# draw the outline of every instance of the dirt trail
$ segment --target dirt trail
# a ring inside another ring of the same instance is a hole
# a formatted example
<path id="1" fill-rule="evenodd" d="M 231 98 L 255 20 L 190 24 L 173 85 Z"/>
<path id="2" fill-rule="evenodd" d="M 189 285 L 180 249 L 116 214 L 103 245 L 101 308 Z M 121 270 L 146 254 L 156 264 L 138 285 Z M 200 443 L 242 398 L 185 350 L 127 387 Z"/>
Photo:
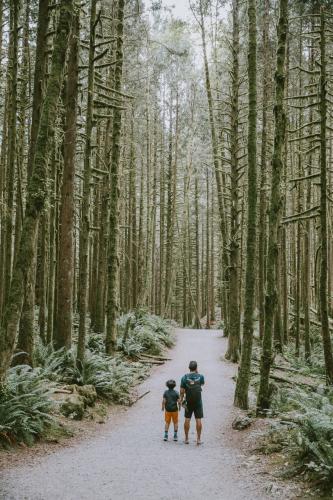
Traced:
<path id="1" fill-rule="evenodd" d="M 192 330 L 177 330 L 178 342 L 172 353 L 173 360 L 156 369 L 153 374 L 139 390 L 151 392 L 134 406 L 108 422 L 94 437 L 79 441 L 74 447 L 59 449 L 54 453 L 43 457 L 33 458 L 29 462 L 0 473 L 0 500 L 30 500 L 128 500 L 132 499 L 157 500 L 216 500 L 248 500 L 272 498 L 272 494 L 265 493 L 264 480 L 243 465 L 244 457 L 239 448 L 232 446 L 234 440 L 243 439 L 230 425 L 233 413 L 232 405 L 234 384 L 231 378 L 235 371 L 235 367 L 219 360 L 225 349 L 225 340 L 220 338 L 218 331 Z M 203 395 L 205 417 L 202 448 L 195 445 L 194 424 L 191 430 L 190 445 L 184 445 L 181 430 L 179 443 L 162 441 L 163 431 L 163 417 L 160 407 L 160 403 L 165 381 L 171 377 L 179 381 L 191 359 L 198 359 L 200 371 L 207 377 Z"/>

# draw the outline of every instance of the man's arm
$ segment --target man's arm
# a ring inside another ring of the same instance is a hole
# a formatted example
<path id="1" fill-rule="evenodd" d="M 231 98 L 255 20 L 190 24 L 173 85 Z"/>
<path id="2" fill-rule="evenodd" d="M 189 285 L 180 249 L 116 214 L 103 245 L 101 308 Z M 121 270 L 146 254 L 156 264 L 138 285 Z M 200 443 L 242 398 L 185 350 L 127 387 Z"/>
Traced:
<path id="1" fill-rule="evenodd" d="M 181 407 L 185 394 L 185 390 L 182 386 L 180 389 L 180 395 L 179 404 Z"/>
<path id="2" fill-rule="evenodd" d="M 164 411 L 165 409 L 166 400 L 163 396 L 162 402 L 162 406 L 161 410 Z"/>

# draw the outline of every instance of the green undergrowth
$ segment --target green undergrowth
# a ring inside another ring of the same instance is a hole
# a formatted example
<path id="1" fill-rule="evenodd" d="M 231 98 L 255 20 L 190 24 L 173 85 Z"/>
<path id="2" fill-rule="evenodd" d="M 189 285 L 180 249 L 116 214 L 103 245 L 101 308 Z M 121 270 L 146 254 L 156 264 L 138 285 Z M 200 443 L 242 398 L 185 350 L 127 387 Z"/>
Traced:
<path id="1" fill-rule="evenodd" d="M 27 366 L 18 366 L 9 370 L 5 385 L 0 389 L 0 445 L 7 446 L 17 443 L 31 444 L 37 439 L 58 433 L 60 429 L 57 419 L 58 408 L 52 395 L 56 388 L 70 386 L 93 386 L 100 400 L 120 404 L 130 404 L 132 388 L 149 374 L 149 367 L 138 359 L 138 354 L 158 355 L 173 344 L 172 331 L 172 323 L 142 311 L 121 316 L 118 323 L 118 348 L 116 354 L 111 357 L 105 354 L 104 339 L 101 335 L 91 334 L 87 340 L 87 347 L 84 363 L 78 363 L 76 357 L 76 346 L 69 350 L 63 349 L 55 351 L 51 347 L 37 343 L 34 355 L 34 368 Z"/>
<path id="2" fill-rule="evenodd" d="M 288 465 L 284 466 L 282 473 L 285 477 L 300 476 L 308 481 L 318 488 L 318 493 L 333 495 L 333 390 L 322 386 L 318 386 L 318 393 L 295 386 L 291 388 L 281 387 L 276 390 L 272 399 L 271 414 L 276 417 L 272 422 L 271 430 L 266 434 L 262 448 L 266 453 L 275 452 L 281 452 L 289 457 Z"/>
<path id="3" fill-rule="evenodd" d="M 0 443 L 5 446 L 13 444 L 17 442 L 24 442 L 29 445 L 33 443 L 35 439 L 44 435 L 53 427 L 57 426 L 55 419 L 51 416 L 52 408 L 52 402 L 50 396 L 52 388 L 44 377 L 43 370 L 38 368 L 33 370 L 27 366 L 18 366 L 9 370 L 5 385 L 1 387 L 0 396 Z"/>
<path id="4" fill-rule="evenodd" d="M 311 359 L 306 361 L 303 350 L 299 356 L 295 356 L 295 346 L 291 344 L 283 349 L 283 355 L 277 355 L 274 361 L 275 368 L 283 367 L 286 371 L 281 373 L 294 384 L 285 384 L 273 379 L 271 383 L 271 404 L 267 416 L 271 418 L 269 431 L 265 432 L 259 449 L 264 453 L 281 453 L 283 460 L 282 475 L 286 477 L 299 477 L 313 485 L 316 496 L 327 496 L 331 498 L 333 494 L 333 389 L 325 386 L 325 368 L 320 330 L 316 325 L 311 325 Z M 300 375 L 311 380 L 312 388 L 301 384 L 302 379 Z M 254 376 L 253 381 L 254 390 L 257 390 L 259 376 Z M 255 346 L 254 355 L 256 361 L 260 355 L 259 347 Z"/>

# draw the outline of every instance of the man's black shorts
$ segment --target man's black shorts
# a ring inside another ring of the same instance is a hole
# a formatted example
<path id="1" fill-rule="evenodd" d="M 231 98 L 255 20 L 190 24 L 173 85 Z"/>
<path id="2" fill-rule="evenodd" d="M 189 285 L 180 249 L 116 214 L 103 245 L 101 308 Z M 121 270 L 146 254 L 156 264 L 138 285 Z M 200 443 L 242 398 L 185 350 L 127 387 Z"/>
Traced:
<path id="1" fill-rule="evenodd" d="M 185 418 L 187 418 L 191 419 L 193 412 L 196 419 L 200 419 L 203 418 L 203 407 L 202 403 L 200 403 L 194 406 L 188 405 L 187 405 L 185 409 Z"/>

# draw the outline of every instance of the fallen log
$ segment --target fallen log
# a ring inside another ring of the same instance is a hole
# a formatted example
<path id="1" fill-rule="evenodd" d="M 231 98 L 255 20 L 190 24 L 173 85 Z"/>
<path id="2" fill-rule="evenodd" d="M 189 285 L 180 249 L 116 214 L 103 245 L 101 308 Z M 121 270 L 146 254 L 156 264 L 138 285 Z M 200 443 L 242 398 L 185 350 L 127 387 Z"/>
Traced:
<path id="1" fill-rule="evenodd" d="M 314 390 L 318 387 L 318 383 L 313 383 L 309 381 L 292 379 L 288 379 L 282 376 L 279 376 L 273 373 L 270 373 L 270 378 L 279 382 L 285 383 L 291 385 L 297 385 L 309 387 Z M 261 371 L 257 371 L 251 370 L 251 374 L 255 375 L 259 375 Z"/>
<path id="2" fill-rule="evenodd" d="M 141 352 L 140 357 L 144 357 L 146 358 L 159 360 L 166 361 L 170 361 L 171 359 L 172 358 L 167 358 L 162 356 L 154 355 L 149 355 Z"/>
<path id="3" fill-rule="evenodd" d="M 325 377 L 320 375 L 310 375 L 301 373 L 300 370 L 294 368 L 282 366 L 278 366 L 274 365 L 272 367 L 273 370 L 282 371 L 288 372 L 295 373 L 301 376 L 312 378 L 312 379 L 320 381 L 322 379 L 326 380 L 325 379 Z M 258 364 L 259 366 L 260 362 L 257 360 L 253 360 L 254 364 Z"/>
<path id="4" fill-rule="evenodd" d="M 138 358 L 138 360 L 140 363 L 149 364 L 161 365 L 164 364 L 164 361 L 154 360 Z"/>

